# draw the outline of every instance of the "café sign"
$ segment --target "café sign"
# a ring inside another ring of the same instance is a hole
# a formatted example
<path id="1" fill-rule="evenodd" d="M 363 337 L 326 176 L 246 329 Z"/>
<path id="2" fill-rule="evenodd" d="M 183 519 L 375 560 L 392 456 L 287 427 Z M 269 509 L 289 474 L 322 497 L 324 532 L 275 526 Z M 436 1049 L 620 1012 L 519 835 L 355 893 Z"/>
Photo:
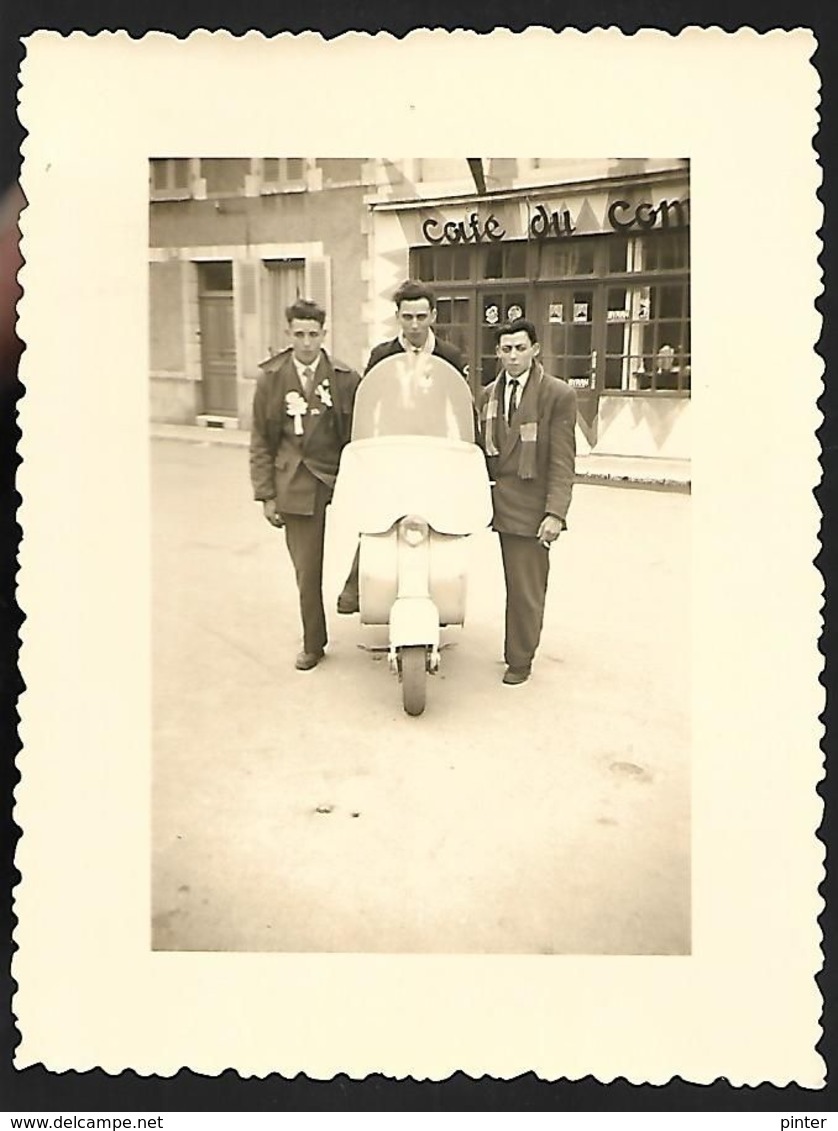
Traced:
<path id="1" fill-rule="evenodd" d="M 625 199 L 615 199 L 609 204 L 605 216 L 607 224 L 598 230 L 610 230 L 615 232 L 646 231 L 656 228 L 666 229 L 684 227 L 689 223 L 689 198 L 671 200 L 664 199 L 655 204 L 650 201 L 633 202 Z M 421 231 L 426 241 L 433 245 L 451 245 L 501 241 L 508 236 L 503 222 L 492 211 L 484 218 L 474 211 L 458 220 L 443 220 L 433 216 L 428 217 L 421 223 Z M 529 217 L 527 233 L 530 239 L 543 239 L 572 236 L 578 231 L 578 214 L 576 222 L 568 208 L 552 209 L 540 203 L 532 211 Z M 591 228 L 586 226 L 585 231 L 590 232 Z"/>

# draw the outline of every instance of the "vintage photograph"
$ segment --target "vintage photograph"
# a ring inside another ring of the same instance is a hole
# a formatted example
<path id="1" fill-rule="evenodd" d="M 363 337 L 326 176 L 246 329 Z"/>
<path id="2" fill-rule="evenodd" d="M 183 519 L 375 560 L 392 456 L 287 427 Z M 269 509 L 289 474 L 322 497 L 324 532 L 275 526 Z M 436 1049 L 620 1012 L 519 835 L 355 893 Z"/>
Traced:
<path id="1" fill-rule="evenodd" d="M 49 1070 L 259 1076 L 558 1079 L 822 1086 L 822 797 L 819 529 L 820 321 L 819 80 L 811 31 L 562 32 L 349 35 L 32 36 L 21 76 L 23 169 L 20 433 L 22 676 L 15 899 L 16 1065 Z M 487 75 L 526 75 L 527 97 L 487 99 Z M 555 91 L 588 91 L 595 75 L 597 94 L 565 113 Z"/>
<path id="2" fill-rule="evenodd" d="M 149 160 L 148 247 L 152 551 L 152 946 L 155 951 L 577 955 L 688 955 L 692 952 L 690 828 L 691 367 L 690 164 L 685 158 L 160 157 Z"/>

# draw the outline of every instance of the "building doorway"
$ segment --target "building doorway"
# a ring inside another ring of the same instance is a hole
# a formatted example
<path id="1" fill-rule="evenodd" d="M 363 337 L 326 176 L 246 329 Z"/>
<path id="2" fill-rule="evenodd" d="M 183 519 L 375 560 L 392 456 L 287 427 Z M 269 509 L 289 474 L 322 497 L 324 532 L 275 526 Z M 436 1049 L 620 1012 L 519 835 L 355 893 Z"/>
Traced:
<path id="1" fill-rule="evenodd" d="M 228 261 L 198 263 L 199 305 L 199 318 L 201 349 L 201 411 L 207 415 L 236 416 L 238 411 L 232 262 Z"/>

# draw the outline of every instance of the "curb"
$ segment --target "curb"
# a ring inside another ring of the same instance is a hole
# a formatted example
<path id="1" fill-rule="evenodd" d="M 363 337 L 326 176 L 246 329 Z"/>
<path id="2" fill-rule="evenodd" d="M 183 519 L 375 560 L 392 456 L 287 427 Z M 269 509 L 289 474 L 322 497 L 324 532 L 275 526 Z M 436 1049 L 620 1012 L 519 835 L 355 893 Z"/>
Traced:
<path id="1" fill-rule="evenodd" d="M 677 492 L 691 494 L 691 478 L 675 478 L 665 473 L 635 472 L 589 468 L 577 466 L 575 481 L 584 484 Z M 152 425 L 150 432 L 152 439 L 196 444 L 241 447 L 249 447 L 249 432 L 243 430 L 210 426 L 164 425 Z"/>
<path id="2" fill-rule="evenodd" d="M 612 472 L 577 470 L 575 478 L 577 482 L 594 485 L 633 488 L 638 489 L 661 490 L 691 494 L 691 480 L 674 479 L 670 477 Z"/>

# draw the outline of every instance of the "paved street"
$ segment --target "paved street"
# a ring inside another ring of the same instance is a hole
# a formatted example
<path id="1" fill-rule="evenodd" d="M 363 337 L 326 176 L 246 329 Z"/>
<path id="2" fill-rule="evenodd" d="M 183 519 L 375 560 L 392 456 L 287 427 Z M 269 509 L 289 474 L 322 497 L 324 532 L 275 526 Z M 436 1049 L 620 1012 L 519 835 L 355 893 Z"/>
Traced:
<path id="1" fill-rule="evenodd" d="M 531 681 L 519 687 L 502 687 L 503 580 L 496 538 L 488 532 L 472 539 L 468 618 L 464 629 L 445 630 L 441 672 L 429 682 L 426 714 L 407 717 L 385 656 L 358 647 L 382 637 L 332 610 L 354 549 L 354 535 L 335 512 L 327 540 L 325 582 L 331 641 L 326 661 L 308 674 L 292 669 L 300 643 L 296 588 L 282 533 L 270 529 L 251 499 L 245 448 L 157 439 L 152 444 L 154 560 L 154 747 L 153 942 L 156 949 L 581 954 L 680 954 L 689 952 L 689 603 L 690 497 L 682 494 L 579 484 L 566 533 L 552 552 L 552 575 L 542 644 Z"/>

